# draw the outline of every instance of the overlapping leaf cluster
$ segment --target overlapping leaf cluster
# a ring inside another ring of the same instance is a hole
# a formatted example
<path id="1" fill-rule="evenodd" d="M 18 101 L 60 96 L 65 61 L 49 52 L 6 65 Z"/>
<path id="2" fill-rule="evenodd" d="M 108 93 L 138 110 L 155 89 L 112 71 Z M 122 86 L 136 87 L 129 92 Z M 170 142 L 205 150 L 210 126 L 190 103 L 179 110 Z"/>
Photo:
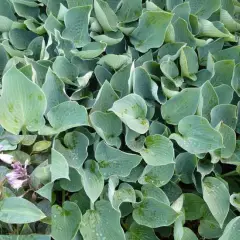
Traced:
<path id="1" fill-rule="evenodd" d="M 3 162 L 0 167 L 0 217 L 1 239 L 47 240 L 51 237 L 56 240 L 143 240 L 166 239 L 185 240 L 206 239 L 239 240 L 240 222 L 239 212 L 240 208 L 240 142 L 239 138 L 240 128 L 239 105 L 240 89 L 240 48 L 239 43 L 240 19 L 240 2 L 236 0 L 46 0 L 0 0 L 0 66 L 1 86 L 0 109 L 0 142 L 3 152 L 11 155 L 22 164 L 28 159 L 28 182 L 18 190 L 13 190 L 4 177 L 12 168 Z M 8 234 L 25 235 L 17 237 Z"/>

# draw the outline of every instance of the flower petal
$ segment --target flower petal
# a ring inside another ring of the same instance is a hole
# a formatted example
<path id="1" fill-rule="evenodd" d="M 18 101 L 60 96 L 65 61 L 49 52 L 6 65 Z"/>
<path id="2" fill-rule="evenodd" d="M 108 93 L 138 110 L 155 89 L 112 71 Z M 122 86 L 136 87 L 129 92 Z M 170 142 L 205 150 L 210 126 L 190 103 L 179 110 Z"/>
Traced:
<path id="1" fill-rule="evenodd" d="M 9 181 L 9 185 L 10 184 L 12 188 L 17 189 L 17 190 L 23 186 L 23 184 L 28 180 L 24 179 L 26 180 L 21 180 L 15 179 L 17 180 Z"/>
<path id="2" fill-rule="evenodd" d="M 14 160 L 13 156 L 8 154 L 5 154 L 1 153 L 0 156 L 0 160 L 1 160 L 6 163 L 8 164 L 12 164 Z"/>

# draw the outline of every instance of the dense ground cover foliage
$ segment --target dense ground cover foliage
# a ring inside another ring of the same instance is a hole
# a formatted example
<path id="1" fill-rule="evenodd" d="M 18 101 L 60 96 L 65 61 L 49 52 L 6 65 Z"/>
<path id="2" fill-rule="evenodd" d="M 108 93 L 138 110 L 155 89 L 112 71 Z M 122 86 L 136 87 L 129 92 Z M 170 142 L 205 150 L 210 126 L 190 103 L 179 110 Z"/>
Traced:
<path id="1" fill-rule="evenodd" d="M 19 240 L 74 240 L 154 240 L 160 239 L 191 240 L 203 239 L 240 240 L 240 138 L 240 47 L 239 42 L 240 20 L 240 2 L 236 0 L 71 0 L 0 0 L 0 195 L 0 239 Z"/>

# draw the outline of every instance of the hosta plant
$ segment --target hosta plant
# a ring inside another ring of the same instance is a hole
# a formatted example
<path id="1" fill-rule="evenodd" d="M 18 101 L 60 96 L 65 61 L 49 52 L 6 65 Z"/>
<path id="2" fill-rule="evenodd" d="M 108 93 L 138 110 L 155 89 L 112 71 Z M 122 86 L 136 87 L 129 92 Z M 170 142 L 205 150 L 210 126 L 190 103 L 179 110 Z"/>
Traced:
<path id="1" fill-rule="evenodd" d="M 236 0 L 17 0 L 0 0 L 0 240 L 155 240 L 159 239 L 190 240 L 203 239 L 240 240 L 240 68 L 240 1 Z"/>

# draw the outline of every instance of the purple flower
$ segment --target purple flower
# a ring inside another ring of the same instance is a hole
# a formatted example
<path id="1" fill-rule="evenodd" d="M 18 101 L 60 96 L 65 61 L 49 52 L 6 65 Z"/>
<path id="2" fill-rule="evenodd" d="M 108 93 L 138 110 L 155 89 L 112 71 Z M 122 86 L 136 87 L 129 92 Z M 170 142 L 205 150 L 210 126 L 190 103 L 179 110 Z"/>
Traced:
<path id="1" fill-rule="evenodd" d="M 19 162 L 18 161 L 11 164 L 11 165 L 13 169 L 10 173 L 6 174 L 6 179 L 7 177 L 8 182 L 11 186 L 11 187 L 15 189 L 19 189 L 21 187 L 27 182 L 29 177 L 27 173 L 27 167 L 28 161 L 26 161 L 24 166 Z"/>
<path id="2" fill-rule="evenodd" d="M 6 178 L 11 186 L 11 187 L 15 189 L 19 189 L 21 187 L 27 182 L 29 177 L 27 173 L 27 170 L 28 160 L 25 161 L 25 165 L 23 166 L 19 161 L 15 161 L 13 156 L 8 154 L 0 153 L 0 160 L 8 164 L 11 164 L 13 170 L 7 174 L 6 173 Z M 3 147 L 0 143 L 0 152 L 3 148 Z"/>

